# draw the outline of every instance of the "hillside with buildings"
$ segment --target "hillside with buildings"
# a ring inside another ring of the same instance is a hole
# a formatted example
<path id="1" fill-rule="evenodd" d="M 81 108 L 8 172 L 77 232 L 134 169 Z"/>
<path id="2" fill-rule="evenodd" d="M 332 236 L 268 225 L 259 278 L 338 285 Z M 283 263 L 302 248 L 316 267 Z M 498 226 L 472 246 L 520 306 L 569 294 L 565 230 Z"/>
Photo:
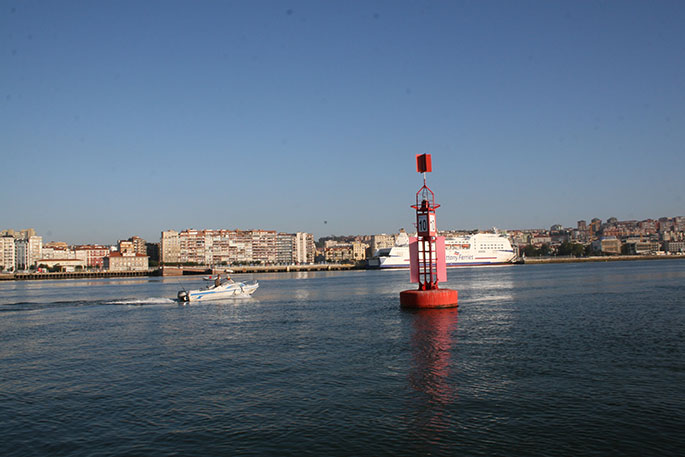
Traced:
<path id="1" fill-rule="evenodd" d="M 16 230 L 6 229 L 0 232 L 0 272 L 143 271 L 163 265 L 229 266 L 234 265 L 305 265 L 317 262 L 340 263 L 363 265 L 377 250 L 394 246 L 398 234 L 355 235 L 322 237 L 315 243 L 313 235 L 305 232 L 285 233 L 269 230 L 200 230 L 192 229 L 162 231 L 159 243 L 146 241 L 136 235 L 111 245 L 70 245 L 57 241 L 44 242 L 42 237 L 33 229 Z M 603 221 L 597 218 L 578 221 L 576 227 L 566 227 L 556 224 L 547 229 L 508 230 L 507 234 L 522 256 L 532 257 L 541 256 L 638 255 L 664 255 L 685 253 L 685 216 L 654 219 L 621 221 L 613 217 Z M 444 236 L 472 233 L 474 231 L 441 231 Z"/>

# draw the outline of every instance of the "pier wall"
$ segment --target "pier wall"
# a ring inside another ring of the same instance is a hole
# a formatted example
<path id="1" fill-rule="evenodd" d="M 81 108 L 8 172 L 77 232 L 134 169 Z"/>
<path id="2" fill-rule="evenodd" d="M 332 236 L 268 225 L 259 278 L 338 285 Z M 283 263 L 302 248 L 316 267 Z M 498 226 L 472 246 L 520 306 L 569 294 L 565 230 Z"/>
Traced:
<path id="1" fill-rule="evenodd" d="M 662 260 L 685 259 L 685 255 L 616 255 L 614 256 L 602 256 L 580 257 L 547 257 L 543 258 L 533 257 L 526 257 L 523 262 L 525 264 L 538 264 L 561 263 L 603 262 L 616 261 L 650 260 Z"/>
<path id="2" fill-rule="evenodd" d="M 316 265 L 284 265 L 262 266 L 236 266 L 216 268 L 206 267 L 175 267 L 165 266 L 158 269 L 151 269 L 147 271 L 112 272 L 108 271 L 55 272 L 27 273 L 6 273 L 0 274 L 0 280 L 40 280 L 63 279 L 105 278 L 128 277 L 163 276 L 207 275 L 214 274 L 225 274 L 228 269 L 235 273 L 262 273 L 285 272 L 320 271 L 336 271 L 358 269 L 354 264 L 318 264 Z"/>
<path id="3" fill-rule="evenodd" d="M 93 271 L 71 272 L 51 272 L 29 273 L 21 273 L 0 275 L 0 280 L 43 280 L 66 279 L 80 279 L 128 277 L 141 277 L 158 275 L 157 270 L 150 270 L 146 271 L 118 271 L 114 272 L 106 271 Z"/>

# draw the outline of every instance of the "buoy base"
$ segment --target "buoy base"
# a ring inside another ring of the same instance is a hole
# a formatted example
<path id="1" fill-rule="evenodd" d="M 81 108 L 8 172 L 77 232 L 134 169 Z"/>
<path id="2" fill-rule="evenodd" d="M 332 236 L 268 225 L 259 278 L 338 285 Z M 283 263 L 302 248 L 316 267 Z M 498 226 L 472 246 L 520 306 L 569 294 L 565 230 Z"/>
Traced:
<path id="1" fill-rule="evenodd" d="M 400 304 L 402 308 L 424 309 L 439 308 L 452 308 L 458 306 L 458 291 L 449 289 L 433 289 L 431 290 L 407 290 L 400 292 Z"/>

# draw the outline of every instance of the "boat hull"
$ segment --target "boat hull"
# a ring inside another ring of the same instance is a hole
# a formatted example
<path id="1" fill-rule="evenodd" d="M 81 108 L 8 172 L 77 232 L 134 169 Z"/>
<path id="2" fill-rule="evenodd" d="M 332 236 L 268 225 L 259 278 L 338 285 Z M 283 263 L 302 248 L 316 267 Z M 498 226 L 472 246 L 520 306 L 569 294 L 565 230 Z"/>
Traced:
<path id="1" fill-rule="evenodd" d="M 180 291 L 178 294 L 179 301 L 184 302 L 201 302 L 234 298 L 247 297 L 253 294 L 260 285 L 257 283 L 235 283 L 228 286 L 223 286 L 216 288 L 211 288 L 185 291 Z"/>

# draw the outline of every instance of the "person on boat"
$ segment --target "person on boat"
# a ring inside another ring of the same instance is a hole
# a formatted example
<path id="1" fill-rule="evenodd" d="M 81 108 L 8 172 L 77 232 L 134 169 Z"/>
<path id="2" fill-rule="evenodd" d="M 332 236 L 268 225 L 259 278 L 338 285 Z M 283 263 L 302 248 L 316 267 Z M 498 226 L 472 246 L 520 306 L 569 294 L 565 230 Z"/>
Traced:
<path id="1" fill-rule="evenodd" d="M 220 274 L 218 274 L 215 280 L 214 286 L 217 287 L 219 287 L 221 284 L 221 278 Z"/>

